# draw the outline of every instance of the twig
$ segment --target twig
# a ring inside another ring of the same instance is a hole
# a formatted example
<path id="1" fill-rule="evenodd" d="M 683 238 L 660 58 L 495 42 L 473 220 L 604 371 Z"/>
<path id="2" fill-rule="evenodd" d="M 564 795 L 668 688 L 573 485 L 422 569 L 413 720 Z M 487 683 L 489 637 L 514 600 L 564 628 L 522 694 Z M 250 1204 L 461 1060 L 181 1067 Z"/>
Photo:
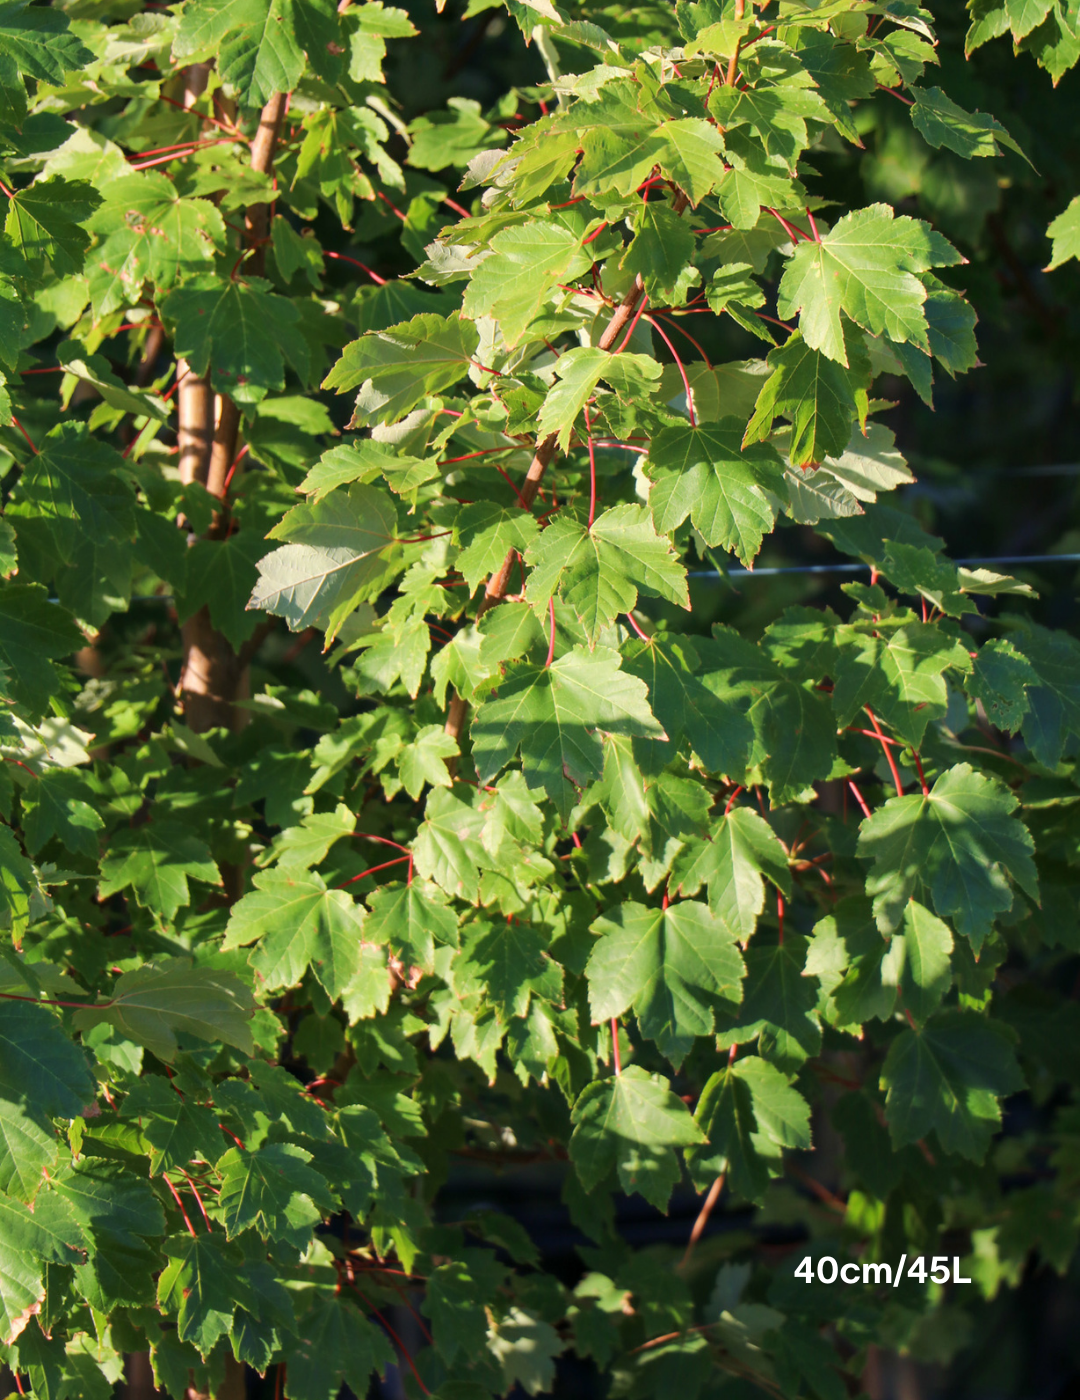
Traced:
<path id="1" fill-rule="evenodd" d="M 876 736 L 880 740 L 890 768 L 898 796 L 903 796 L 903 785 L 897 765 L 890 746 L 881 730 L 877 719 L 870 707 L 866 705 L 865 710 L 871 720 Z"/>
<path id="2" fill-rule="evenodd" d="M 197 1238 L 197 1234 L 186 1211 L 180 1196 L 176 1188 L 166 1175 L 161 1177 L 174 1197 L 189 1233 L 193 1238 Z"/>
<path id="3" fill-rule="evenodd" d="M 677 1268 L 681 1271 L 685 1270 L 688 1266 L 695 1248 L 705 1229 L 713 1209 L 719 1200 L 725 1184 L 726 1174 L 722 1173 L 713 1182 L 692 1228 L 686 1250 Z"/>

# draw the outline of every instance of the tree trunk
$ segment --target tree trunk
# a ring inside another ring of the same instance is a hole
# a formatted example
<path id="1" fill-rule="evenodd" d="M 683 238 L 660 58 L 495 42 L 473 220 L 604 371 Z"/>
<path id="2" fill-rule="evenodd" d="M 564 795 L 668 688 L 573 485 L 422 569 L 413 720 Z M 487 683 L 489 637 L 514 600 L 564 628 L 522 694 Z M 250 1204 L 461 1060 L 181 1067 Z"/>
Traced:
<path id="1" fill-rule="evenodd" d="M 149 1352 L 138 1352 L 128 1354 L 125 1359 L 123 1394 L 123 1400 L 155 1400 L 159 1393 L 156 1386 Z"/>
<path id="2" fill-rule="evenodd" d="M 216 407 L 208 382 L 191 374 L 189 367 L 178 361 L 178 376 L 184 372 L 178 391 L 180 476 L 184 482 L 200 482 L 223 503 L 209 531 L 211 538 L 222 538 L 228 530 L 228 513 L 225 498 L 231 474 L 236 468 L 241 413 L 230 397 L 219 395 Z M 182 625 L 184 657 L 179 686 L 186 723 L 198 733 L 217 726 L 235 730 L 243 726 L 247 714 L 235 704 L 249 695 L 248 656 L 239 656 L 225 637 L 214 628 L 208 609 L 204 607 Z M 275 94 L 266 104 L 252 145 L 251 164 L 255 171 L 271 173 L 278 136 L 288 103 L 287 94 Z M 264 204 L 249 209 L 245 219 L 245 239 L 251 251 L 246 267 L 257 275 L 263 271 L 269 212 Z M 196 76 L 203 64 L 191 68 L 183 102 L 189 107 L 206 86 L 206 75 Z"/>

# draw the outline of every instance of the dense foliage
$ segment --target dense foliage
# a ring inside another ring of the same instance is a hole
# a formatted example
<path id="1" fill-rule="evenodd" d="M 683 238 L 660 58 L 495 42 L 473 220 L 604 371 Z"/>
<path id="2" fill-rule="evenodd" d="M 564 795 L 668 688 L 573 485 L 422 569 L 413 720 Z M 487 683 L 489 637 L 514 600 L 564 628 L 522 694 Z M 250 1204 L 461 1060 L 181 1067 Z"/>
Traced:
<path id="1" fill-rule="evenodd" d="M 1042 189 L 1027 138 L 966 99 L 961 33 L 909 0 L 680 0 L 673 8 L 506 0 L 518 84 L 488 106 L 425 81 L 460 18 L 349 0 L 79 0 L 51 5 L 0 5 L 2 452 L 0 899 L 9 935 L 0 963 L 0 1341 L 17 1386 L 46 1400 L 108 1395 L 128 1356 L 148 1353 L 162 1389 L 240 1395 L 247 1365 L 293 1400 L 327 1400 L 398 1364 L 406 1392 L 459 1400 L 552 1389 L 564 1352 L 604 1373 L 597 1392 L 635 1397 L 854 1394 L 872 1344 L 946 1361 L 967 1339 L 965 1308 L 1018 1282 L 1029 1256 L 1064 1272 L 1077 1241 L 1078 1009 L 1069 980 L 1078 951 L 1080 644 L 1046 623 L 1030 583 L 952 561 L 897 492 L 914 478 L 885 421 L 901 379 L 927 404 L 979 361 L 965 274 L 1003 189 Z M 558 1163 L 584 1269 L 557 1278 L 518 1221 L 490 1210 L 454 1220 L 439 1193 L 458 1159 L 502 1167 Z M 730 580 L 792 526 L 813 557 L 865 564 L 828 607 L 798 604 L 705 625 L 689 591 L 696 575 Z M 1040 121 L 1053 126 L 1057 83 L 1080 56 L 1080 16 L 1060 0 L 973 0 L 967 47 L 1038 65 Z M 703 1201 L 687 1247 L 631 1250 L 614 1227 L 614 1198 L 636 1192 L 660 1212 L 687 1180 Z M 908 1266 L 900 1278 L 829 1287 L 794 1274 L 804 1256 Z M 1080 255 L 1080 203 L 1058 190 L 1045 251 L 1055 269 Z M 752 1231 L 769 1221 L 802 1227 L 804 1244 L 763 1253 Z M 470 43 L 500 40 L 506 20 L 473 0 Z M 917 1260 L 955 1256 L 972 1285 L 934 1283 Z M 709 1235 L 710 1213 L 751 1206 L 746 1230 Z M 1029 1132 L 1000 1136 L 1004 1099 L 1031 1110 Z"/>

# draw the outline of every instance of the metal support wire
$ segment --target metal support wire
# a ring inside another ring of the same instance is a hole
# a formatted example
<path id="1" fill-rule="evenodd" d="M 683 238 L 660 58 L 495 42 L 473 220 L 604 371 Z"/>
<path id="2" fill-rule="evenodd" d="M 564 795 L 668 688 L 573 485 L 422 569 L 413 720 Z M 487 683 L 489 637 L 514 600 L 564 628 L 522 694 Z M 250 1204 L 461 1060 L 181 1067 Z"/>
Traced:
<path id="1" fill-rule="evenodd" d="M 753 568 L 734 567 L 723 573 L 718 570 L 689 571 L 688 577 L 719 579 L 737 577 L 758 578 L 789 575 L 845 574 L 871 571 L 872 566 L 864 563 L 837 563 L 827 564 Z M 1017 555 L 945 560 L 959 567 L 979 567 L 999 564 L 1012 566 L 1034 564 L 1065 563 L 1080 563 L 1080 553 L 1045 555 Z"/>

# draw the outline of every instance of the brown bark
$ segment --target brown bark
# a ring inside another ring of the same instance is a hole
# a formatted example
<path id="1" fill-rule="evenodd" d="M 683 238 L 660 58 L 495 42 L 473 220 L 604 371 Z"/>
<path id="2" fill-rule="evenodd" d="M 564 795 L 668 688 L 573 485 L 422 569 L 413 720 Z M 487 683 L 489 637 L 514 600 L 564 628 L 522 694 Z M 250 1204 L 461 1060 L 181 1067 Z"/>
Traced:
<path id="1" fill-rule="evenodd" d="M 225 1358 L 225 1372 L 223 1380 L 215 1392 L 215 1400 L 245 1400 L 246 1392 L 246 1367 L 227 1352 Z"/>
<path id="2" fill-rule="evenodd" d="M 185 484 L 206 481 L 212 433 L 213 397 L 207 380 L 192 374 L 185 360 L 177 360 L 177 373 L 179 384 L 177 392 L 178 422 L 178 464 L 180 479 Z"/>
<path id="3" fill-rule="evenodd" d="M 268 174 L 273 170 L 274 154 L 288 102 L 288 94 L 280 93 L 272 96 L 261 113 L 259 127 L 251 146 L 251 167 L 257 172 Z M 245 219 L 245 228 L 248 244 L 253 250 L 246 264 L 248 270 L 255 275 L 262 275 L 265 264 L 265 241 L 269 235 L 270 214 L 269 205 L 262 204 L 250 207 Z"/>
<path id="4" fill-rule="evenodd" d="M 218 403 L 217 421 L 210 453 L 206 482 L 208 491 L 219 498 L 223 497 L 228 473 L 236 458 L 241 418 L 239 410 L 228 396 L 220 395 Z M 274 94 L 262 110 L 258 129 L 252 142 L 250 163 L 253 171 L 269 175 L 273 169 L 276 146 L 288 100 L 287 93 Z M 259 204 L 249 208 L 245 217 L 245 240 L 250 251 L 243 265 L 244 270 L 248 275 L 261 276 L 265 270 L 265 248 L 269 236 L 270 214 L 269 205 Z"/>
<path id="5" fill-rule="evenodd" d="M 550 434 L 538 443 L 523 485 L 518 494 L 522 508 L 530 509 L 535 499 L 545 472 L 557 453 L 557 434 Z M 598 343 L 598 349 L 609 351 L 628 326 L 644 295 L 643 283 L 639 275 L 616 308 Z M 497 572 L 489 578 L 477 610 L 476 621 L 505 597 L 517 552 L 511 548 Z M 444 729 L 449 736 L 459 743 L 468 710 L 468 702 L 455 692 L 448 707 Z M 454 759 L 448 765 L 453 773 L 455 766 Z"/>
<path id="6" fill-rule="evenodd" d="M 186 484 L 205 482 L 213 425 L 213 399 L 208 380 L 193 375 L 186 360 L 177 359 L 178 465 L 181 481 Z M 190 109 L 205 91 L 209 80 L 210 64 L 200 63 L 185 69 L 182 104 L 185 109 Z"/>
<path id="7" fill-rule="evenodd" d="M 125 1359 L 123 1394 L 123 1400 L 155 1400 L 160 1393 L 155 1383 L 150 1352 L 137 1352 L 128 1354 Z"/>
<path id="8" fill-rule="evenodd" d="M 183 624 L 184 663 L 179 684 L 187 724 L 197 732 L 220 726 L 238 730 L 247 716 L 235 703 L 249 695 L 248 656 L 238 655 L 225 637 L 214 628 L 207 608 L 202 609 Z M 180 478 L 204 483 L 210 494 L 224 500 L 229 473 L 236 460 L 241 414 L 233 400 L 224 394 L 218 397 L 215 424 L 212 395 L 207 382 L 188 374 L 178 391 L 180 427 Z M 264 174 L 271 174 L 278 135 L 287 105 L 287 94 L 275 94 L 264 107 L 251 149 L 251 169 Z M 269 211 L 265 204 L 250 208 L 245 219 L 245 239 L 251 251 L 245 267 L 256 276 L 264 270 Z M 228 512 L 224 508 L 215 517 L 209 534 L 219 539 L 228 531 Z"/>

